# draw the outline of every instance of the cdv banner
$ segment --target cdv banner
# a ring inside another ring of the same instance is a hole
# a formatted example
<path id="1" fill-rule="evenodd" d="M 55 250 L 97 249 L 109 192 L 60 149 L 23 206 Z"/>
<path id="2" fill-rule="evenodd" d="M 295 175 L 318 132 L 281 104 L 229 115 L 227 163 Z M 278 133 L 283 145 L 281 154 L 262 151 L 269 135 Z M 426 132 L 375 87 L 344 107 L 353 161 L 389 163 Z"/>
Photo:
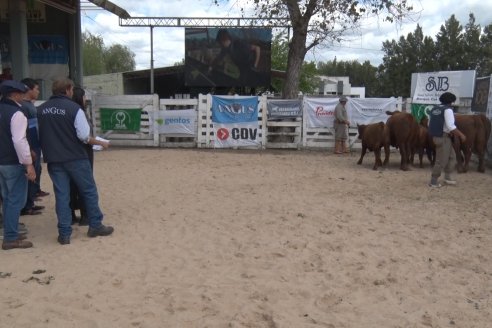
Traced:
<path id="1" fill-rule="evenodd" d="M 226 124 L 214 123 L 215 141 L 214 148 L 234 148 L 239 147 L 258 146 L 261 140 L 259 136 L 260 133 L 257 121 L 256 123 L 242 123 Z"/>

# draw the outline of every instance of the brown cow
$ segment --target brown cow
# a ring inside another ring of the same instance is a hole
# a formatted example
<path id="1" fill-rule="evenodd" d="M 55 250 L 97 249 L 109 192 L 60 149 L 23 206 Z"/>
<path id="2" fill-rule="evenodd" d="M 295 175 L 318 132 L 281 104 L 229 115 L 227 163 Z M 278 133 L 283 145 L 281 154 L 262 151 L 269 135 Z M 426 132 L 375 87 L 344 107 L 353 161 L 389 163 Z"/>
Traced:
<path id="1" fill-rule="evenodd" d="M 491 123 L 484 114 L 474 115 L 465 115 L 455 114 L 455 123 L 457 127 L 466 137 L 466 141 L 462 144 L 458 138 L 454 138 L 453 146 L 456 152 L 457 164 L 457 170 L 460 174 L 468 171 L 468 167 L 472 152 L 476 154 L 479 160 L 478 167 L 478 172 L 485 172 L 485 163 L 484 156 L 487 149 L 487 143 L 490 137 L 491 131 Z"/>
<path id="2" fill-rule="evenodd" d="M 387 111 L 386 113 L 390 116 L 386 123 L 387 128 L 386 130 L 388 135 L 387 140 L 389 140 L 390 145 L 399 149 L 401 157 L 400 169 L 404 171 L 408 170 L 408 166 L 410 162 L 411 151 L 418 137 L 419 129 L 418 124 L 414 118 L 410 113 L 395 111 L 396 112 Z M 386 165 L 388 159 L 385 159 L 384 165 Z"/>
<path id="3" fill-rule="evenodd" d="M 417 152 L 419 156 L 419 167 L 423 169 L 423 155 L 425 151 L 428 159 L 432 166 L 434 165 L 435 161 L 435 152 L 436 154 L 435 146 L 431 137 L 428 132 L 428 118 L 424 117 L 419 124 L 419 132 L 418 137 L 415 144 L 412 150 L 411 159 L 412 166 L 414 162 L 414 156 Z"/>
<path id="4" fill-rule="evenodd" d="M 376 170 L 379 166 L 383 166 L 381 159 L 381 147 L 384 147 L 385 155 L 385 163 L 389 162 L 387 159 L 389 156 L 389 143 L 386 138 L 388 134 L 385 131 L 385 124 L 382 122 L 365 125 L 361 125 L 357 124 L 358 132 L 358 136 L 362 142 L 362 146 L 361 157 L 357 163 L 358 165 L 362 164 L 363 158 L 367 150 L 374 151 L 375 157 L 375 163 L 372 170 Z"/>

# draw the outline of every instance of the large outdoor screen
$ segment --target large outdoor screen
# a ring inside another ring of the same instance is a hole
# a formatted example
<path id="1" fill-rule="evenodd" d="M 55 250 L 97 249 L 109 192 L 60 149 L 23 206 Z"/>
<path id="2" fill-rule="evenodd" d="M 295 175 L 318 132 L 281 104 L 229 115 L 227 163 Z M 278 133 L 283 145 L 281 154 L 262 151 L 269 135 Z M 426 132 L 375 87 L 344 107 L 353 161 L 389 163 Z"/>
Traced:
<path id="1" fill-rule="evenodd" d="M 272 34 L 271 29 L 261 28 L 186 28 L 185 33 L 185 82 L 188 86 L 211 87 L 247 87 L 269 86 L 270 82 L 271 54 L 271 42 Z"/>

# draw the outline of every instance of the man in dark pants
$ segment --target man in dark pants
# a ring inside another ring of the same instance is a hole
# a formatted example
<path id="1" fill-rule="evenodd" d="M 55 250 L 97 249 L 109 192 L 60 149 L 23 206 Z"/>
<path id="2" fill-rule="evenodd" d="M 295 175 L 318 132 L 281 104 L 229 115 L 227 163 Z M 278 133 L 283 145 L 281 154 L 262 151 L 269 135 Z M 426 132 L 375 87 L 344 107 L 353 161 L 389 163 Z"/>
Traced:
<path id="1" fill-rule="evenodd" d="M 463 143 L 466 139 L 465 135 L 456 127 L 454 114 L 451 104 L 456 101 L 456 97 L 453 93 L 445 92 L 439 98 L 441 105 L 435 106 L 432 109 L 429 116 L 429 133 L 432 137 L 436 148 L 436 158 L 435 163 L 432 169 L 431 178 L 429 185 L 432 188 L 438 188 L 442 186 L 438 181 L 441 174 L 444 170 L 444 183 L 448 185 L 456 185 L 456 181 L 451 178 L 451 174 L 455 167 L 456 155 L 452 145 L 452 138 L 460 138 Z"/>
<path id="2" fill-rule="evenodd" d="M 106 142 L 102 142 L 90 136 L 90 127 L 83 111 L 78 104 L 72 101 L 74 83 L 69 79 L 63 78 L 54 81 L 52 88 L 53 94 L 50 99 L 38 107 L 38 118 L 40 142 L 45 161 L 48 165 L 48 172 L 53 183 L 56 203 L 56 210 L 58 221 L 58 242 L 63 245 L 69 244 L 72 230 L 71 225 L 72 219 L 70 205 L 70 179 L 76 184 L 86 207 L 89 221 L 89 228 L 87 233 L 88 237 L 107 236 L 113 233 L 113 227 L 102 225 L 103 216 L 98 203 L 98 194 L 87 153 L 83 144 L 95 144 L 106 147 L 110 145 Z"/>
<path id="3" fill-rule="evenodd" d="M 35 205 L 34 201 L 40 191 L 41 159 L 41 150 L 38 137 L 37 110 L 33 103 L 38 97 L 40 92 L 38 83 L 33 79 L 29 78 L 25 78 L 20 81 L 30 89 L 24 94 L 24 98 L 21 104 L 24 112 L 28 120 L 28 128 L 27 137 L 30 147 L 33 159 L 33 163 L 36 173 L 36 181 L 29 181 L 28 186 L 27 200 L 25 205 L 21 212 L 21 215 L 36 215 L 41 214 L 40 210 L 44 209 L 44 206 Z"/>
<path id="4" fill-rule="evenodd" d="M 0 102 L 0 188 L 3 202 L 2 206 L 3 212 L 3 236 L 2 249 L 7 250 L 17 248 L 29 248 L 33 246 L 32 242 L 25 240 L 26 236 L 19 233 L 19 218 L 20 212 L 26 202 L 27 192 L 28 180 L 33 181 L 36 176 L 26 135 L 27 127 L 27 119 L 22 110 L 20 104 L 24 96 L 24 93 L 28 90 L 27 86 L 17 81 L 10 80 L 3 82 L 0 86 L 0 91 L 2 95 Z"/>

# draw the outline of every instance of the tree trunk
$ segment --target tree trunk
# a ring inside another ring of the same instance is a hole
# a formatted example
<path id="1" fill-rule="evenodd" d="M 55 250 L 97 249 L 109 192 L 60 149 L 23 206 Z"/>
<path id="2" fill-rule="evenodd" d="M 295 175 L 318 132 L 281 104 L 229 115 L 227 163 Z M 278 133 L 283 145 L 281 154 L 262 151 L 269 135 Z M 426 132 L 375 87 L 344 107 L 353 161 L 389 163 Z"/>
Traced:
<path id="1" fill-rule="evenodd" d="M 306 52 L 306 32 L 302 32 L 298 30 L 294 29 L 292 39 L 289 45 L 288 63 L 287 68 L 286 74 L 286 78 L 283 90 L 282 95 L 284 99 L 294 99 L 298 97 L 299 89 L 299 82 L 301 69 L 303 64 Z"/>

